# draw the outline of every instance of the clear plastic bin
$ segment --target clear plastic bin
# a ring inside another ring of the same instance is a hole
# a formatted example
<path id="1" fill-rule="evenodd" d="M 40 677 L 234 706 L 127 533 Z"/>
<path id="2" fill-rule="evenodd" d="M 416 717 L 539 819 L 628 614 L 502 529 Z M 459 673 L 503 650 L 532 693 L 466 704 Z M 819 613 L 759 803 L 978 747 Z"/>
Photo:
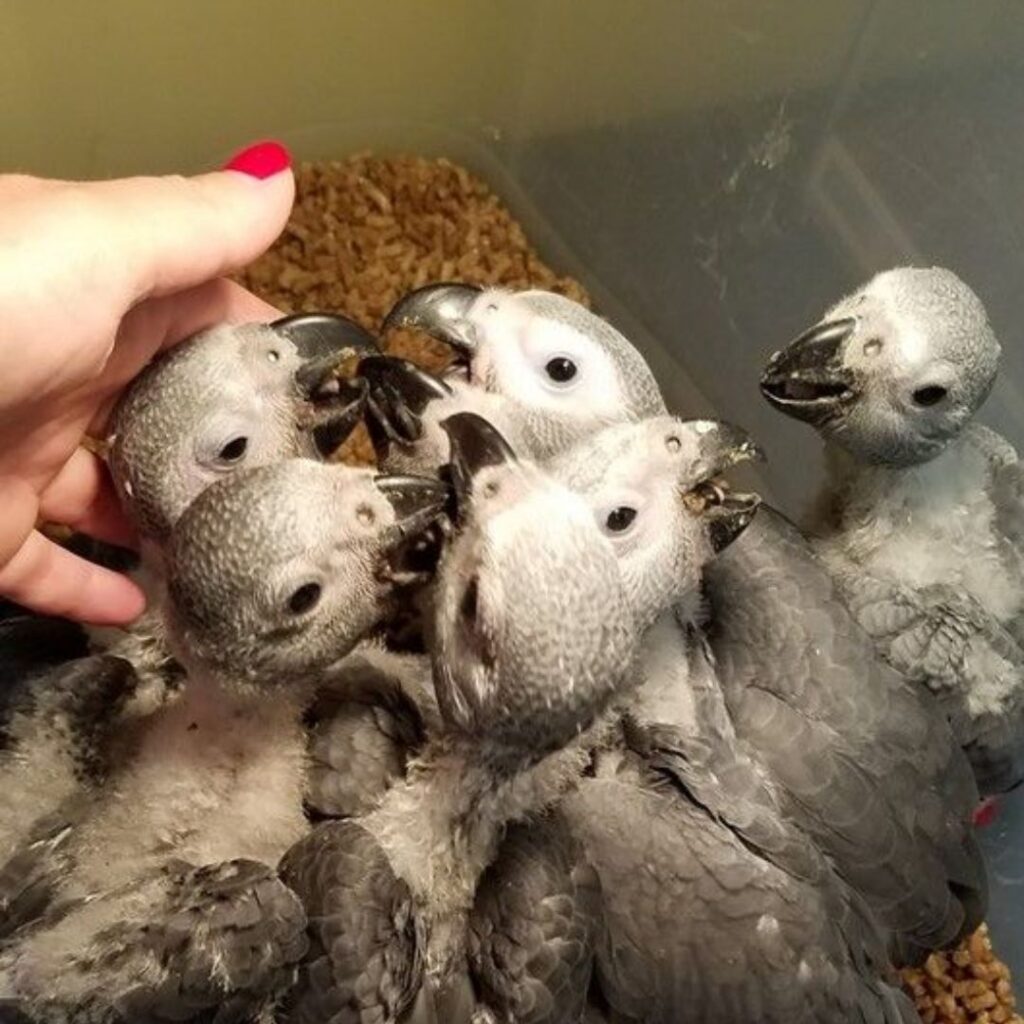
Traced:
<path id="1" fill-rule="evenodd" d="M 1016 324 L 1024 278 L 1024 8 L 1014 0 L 531 0 L 483 0 L 273 3 L 257 0 L 153 4 L 127 0 L 8 2 L 0 15 L 0 166 L 68 177 L 209 167 L 254 137 L 279 136 L 304 158 L 326 158 L 370 148 L 450 155 L 483 174 L 507 200 L 552 264 L 583 279 L 601 307 L 645 349 L 675 408 L 691 413 L 712 411 L 750 426 L 769 449 L 773 500 L 795 512 L 812 492 L 820 468 L 812 432 L 772 412 L 759 398 L 755 382 L 765 356 L 813 320 L 838 296 L 884 267 L 907 262 L 948 264 L 980 293 L 1004 346 L 1002 374 L 983 419 L 1024 446 L 1024 351 Z M 1024 798 L 1013 800 L 986 836 L 994 873 L 992 924 L 998 950 L 1024 978 L 1024 932 L 1016 921 L 1024 863 Z"/>

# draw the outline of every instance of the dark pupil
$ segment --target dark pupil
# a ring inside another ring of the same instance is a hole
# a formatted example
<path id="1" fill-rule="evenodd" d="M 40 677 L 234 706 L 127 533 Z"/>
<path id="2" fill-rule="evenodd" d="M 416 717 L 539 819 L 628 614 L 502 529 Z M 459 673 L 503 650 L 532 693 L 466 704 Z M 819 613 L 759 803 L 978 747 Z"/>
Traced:
<path id="1" fill-rule="evenodd" d="M 637 513 L 635 509 L 627 506 L 622 506 L 615 509 L 608 515 L 607 522 L 608 529 L 614 532 L 620 532 L 628 528 L 635 518 Z"/>
<path id="2" fill-rule="evenodd" d="M 301 614 L 311 609 L 319 600 L 322 587 L 317 583 L 307 583 L 296 590 L 289 600 L 289 610 L 295 614 Z"/>
<path id="3" fill-rule="evenodd" d="M 571 380 L 577 374 L 577 368 L 574 362 L 565 357 L 555 357 L 548 362 L 545 368 L 547 373 L 552 380 L 558 383 L 565 383 Z"/>
<path id="4" fill-rule="evenodd" d="M 229 442 L 220 450 L 219 457 L 223 462 L 233 462 L 242 458 L 246 452 L 247 448 L 247 438 L 243 436 L 234 439 Z"/>
<path id="5" fill-rule="evenodd" d="M 936 404 L 941 401 L 945 397 L 947 393 L 946 389 L 940 386 L 927 386 L 916 390 L 913 394 L 913 398 L 916 404 L 923 406 L 931 406 Z"/>

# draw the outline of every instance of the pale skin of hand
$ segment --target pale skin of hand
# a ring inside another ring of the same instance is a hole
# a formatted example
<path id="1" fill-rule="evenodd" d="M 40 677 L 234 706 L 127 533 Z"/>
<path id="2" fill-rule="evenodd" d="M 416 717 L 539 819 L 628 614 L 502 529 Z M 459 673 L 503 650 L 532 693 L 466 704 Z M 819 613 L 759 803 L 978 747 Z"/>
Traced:
<path id="1" fill-rule="evenodd" d="M 138 178 L 81 184 L 0 175 L 0 595 L 34 610 L 100 624 L 127 624 L 144 610 L 144 595 L 131 580 L 72 555 L 38 531 L 38 522 L 59 523 L 114 543 L 133 543 L 133 532 L 120 510 L 103 461 L 81 446 L 85 436 L 103 438 L 107 419 L 120 392 L 159 351 L 214 323 L 273 319 L 278 312 L 224 277 L 261 255 L 283 229 L 294 197 L 294 175 L 287 169 L 262 180 L 231 170 L 193 177 Z"/>

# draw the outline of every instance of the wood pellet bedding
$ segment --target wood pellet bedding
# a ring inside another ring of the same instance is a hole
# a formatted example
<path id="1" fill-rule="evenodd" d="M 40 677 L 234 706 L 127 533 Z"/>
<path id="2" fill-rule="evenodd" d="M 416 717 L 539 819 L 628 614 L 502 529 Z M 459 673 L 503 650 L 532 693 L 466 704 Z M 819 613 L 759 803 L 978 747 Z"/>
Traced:
<path id="1" fill-rule="evenodd" d="M 345 160 L 302 164 L 297 169 L 297 202 L 286 230 L 270 251 L 238 277 L 242 283 L 284 312 L 323 310 L 345 313 L 374 332 L 396 300 L 413 288 L 435 281 L 459 281 L 521 289 L 532 287 L 554 290 L 589 305 L 589 295 L 580 283 L 553 270 L 534 252 L 522 229 L 487 185 L 466 169 L 448 160 L 406 156 L 384 158 L 362 153 Z M 1024 1024 L 1016 1010 L 1009 970 L 994 954 L 984 926 L 953 952 L 932 955 L 922 969 L 903 971 L 903 981 L 925 1024 Z M 388 349 L 435 371 L 443 366 L 449 352 L 442 344 L 412 332 L 395 332 L 384 340 Z M 357 434 L 342 453 L 347 460 L 363 462 L 373 460 L 367 437 Z"/>

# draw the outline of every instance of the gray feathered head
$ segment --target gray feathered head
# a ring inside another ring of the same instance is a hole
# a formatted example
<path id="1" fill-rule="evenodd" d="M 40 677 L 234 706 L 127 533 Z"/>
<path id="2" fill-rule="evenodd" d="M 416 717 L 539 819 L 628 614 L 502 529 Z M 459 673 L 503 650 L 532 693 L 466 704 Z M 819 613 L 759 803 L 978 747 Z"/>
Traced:
<path id="1" fill-rule="evenodd" d="M 173 645 L 186 664 L 200 664 L 233 681 L 257 684 L 293 683 L 347 653 L 385 614 L 392 589 L 390 560 L 436 517 L 448 493 L 439 481 L 377 476 L 374 471 L 298 458 L 238 473 L 207 488 L 186 510 L 173 530 L 167 554 L 169 617 Z"/>
<path id="2" fill-rule="evenodd" d="M 444 557 L 437 578 L 434 660 L 435 683 L 442 712 L 451 727 L 473 736 L 491 762 L 514 767 L 566 744 L 591 723 L 623 685 L 638 641 L 611 545 L 601 533 L 587 505 L 532 464 L 519 461 L 495 429 L 474 414 L 460 414 L 446 422 L 451 435 L 457 532 Z"/>
<path id="3" fill-rule="evenodd" d="M 144 537 L 163 544 L 176 520 L 197 494 L 212 483 L 239 470 L 266 465 L 288 457 L 329 452 L 351 431 L 362 413 L 364 387 L 337 379 L 335 373 L 346 361 L 376 350 L 372 337 L 345 317 L 305 313 L 269 324 L 218 325 L 200 333 L 157 358 L 128 388 L 114 411 L 110 439 L 110 466 L 121 501 Z"/>
<path id="4" fill-rule="evenodd" d="M 998 371 L 1000 347 L 989 324 L 984 307 L 975 293 L 949 269 L 899 268 L 876 275 L 865 287 L 836 304 L 821 322 L 771 358 L 762 377 L 761 390 L 772 405 L 791 416 L 813 424 L 821 434 L 863 462 L 908 466 L 935 457 L 961 430 L 987 398 Z"/>
<path id="5" fill-rule="evenodd" d="M 650 625 L 662 611 L 698 596 L 704 565 L 740 535 L 753 518 L 760 500 L 755 495 L 733 493 L 721 476 L 733 465 L 759 456 L 759 451 L 746 432 L 727 424 L 706 420 L 686 421 L 663 415 L 639 423 L 611 426 L 553 461 L 549 468 L 554 476 L 588 502 L 597 525 L 615 551 L 632 608 L 640 628 Z"/>
<path id="6" fill-rule="evenodd" d="M 396 326 L 419 328 L 451 345 L 468 381 L 486 393 L 503 398 L 509 404 L 500 414 L 513 426 L 524 457 L 543 460 L 605 425 L 662 413 L 665 405 L 652 373 L 635 347 L 606 321 L 566 297 L 536 289 L 517 293 L 458 284 L 439 284 L 420 289 L 401 300 L 386 318 L 385 329 Z"/>

